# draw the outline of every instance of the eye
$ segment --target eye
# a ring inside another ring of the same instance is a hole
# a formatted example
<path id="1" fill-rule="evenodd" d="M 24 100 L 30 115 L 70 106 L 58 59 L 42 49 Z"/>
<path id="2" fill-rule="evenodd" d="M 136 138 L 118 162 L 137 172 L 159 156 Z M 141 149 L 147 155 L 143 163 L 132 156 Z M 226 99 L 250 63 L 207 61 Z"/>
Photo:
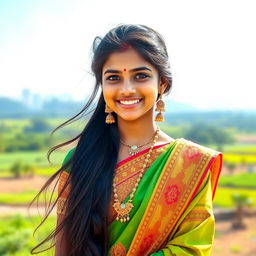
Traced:
<path id="1" fill-rule="evenodd" d="M 119 76 L 117 75 L 113 75 L 109 76 L 105 79 L 111 81 L 115 81 L 120 80 Z"/>
<path id="2" fill-rule="evenodd" d="M 145 73 L 138 73 L 135 75 L 135 79 L 141 80 L 145 79 L 149 77 L 149 75 Z"/>

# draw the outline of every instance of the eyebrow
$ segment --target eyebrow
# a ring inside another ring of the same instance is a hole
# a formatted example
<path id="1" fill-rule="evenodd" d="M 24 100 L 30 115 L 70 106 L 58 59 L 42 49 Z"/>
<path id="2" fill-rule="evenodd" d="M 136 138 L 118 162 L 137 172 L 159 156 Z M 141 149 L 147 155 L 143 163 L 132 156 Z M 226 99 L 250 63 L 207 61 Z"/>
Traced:
<path id="1" fill-rule="evenodd" d="M 147 70 L 152 72 L 152 70 L 145 66 L 141 66 L 143 67 L 138 67 L 130 70 L 129 72 L 134 72 L 143 70 Z M 122 71 L 113 69 L 109 69 L 105 71 L 104 74 L 104 75 L 108 73 L 122 73 Z"/>

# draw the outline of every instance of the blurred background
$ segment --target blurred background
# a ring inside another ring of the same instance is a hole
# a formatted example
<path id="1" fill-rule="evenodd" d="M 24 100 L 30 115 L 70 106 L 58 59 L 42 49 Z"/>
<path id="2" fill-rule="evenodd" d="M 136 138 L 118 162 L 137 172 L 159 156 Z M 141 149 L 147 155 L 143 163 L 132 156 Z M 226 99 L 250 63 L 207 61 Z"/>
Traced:
<path id="1" fill-rule="evenodd" d="M 176 139 L 182 137 L 224 152 L 224 163 L 214 203 L 216 230 L 213 255 L 240 255 L 249 256 L 256 255 L 256 111 L 255 88 L 256 46 L 255 29 L 256 19 L 253 1 L 222 0 L 210 1 L 201 0 L 183 1 L 115 1 L 47 0 L 0 0 L 0 255 L 12 255 L 27 256 L 31 247 L 41 240 L 55 226 L 55 216 L 54 212 L 35 238 L 31 234 L 40 220 L 38 210 L 42 215 L 44 198 L 40 198 L 38 208 L 33 206 L 28 213 L 28 205 L 44 183 L 60 166 L 64 156 L 69 148 L 65 147 L 53 153 L 50 164 L 47 160 L 46 154 L 50 147 L 71 138 L 79 133 L 87 121 L 86 117 L 50 136 L 51 131 L 58 125 L 79 111 L 85 103 L 95 80 L 90 72 L 91 46 L 95 36 L 103 36 L 111 28 L 121 23 L 138 23 L 147 25 L 159 31 L 165 38 L 169 54 L 173 77 L 173 89 L 166 100 L 167 106 L 166 121 L 160 128 Z M 52 255 L 45 252 L 40 255 Z"/>

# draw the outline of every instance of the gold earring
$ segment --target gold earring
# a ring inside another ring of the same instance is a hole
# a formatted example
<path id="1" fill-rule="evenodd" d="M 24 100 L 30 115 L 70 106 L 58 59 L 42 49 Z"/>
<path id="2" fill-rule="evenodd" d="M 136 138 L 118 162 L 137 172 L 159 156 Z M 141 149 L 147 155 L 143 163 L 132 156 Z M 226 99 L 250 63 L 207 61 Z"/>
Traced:
<path id="1" fill-rule="evenodd" d="M 112 114 L 113 111 L 107 106 L 107 103 L 105 106 L 105 113 L 109 113 L 108 114 L 106 117 L 105 121 L 108 125 L 109 124 L 115 123 L 115 119 L 113 115 Z"/>
<path id="2" fill-rule="evenodd" d="M 160 94 L 160 97 L 156 105 L 156 111 L 159 112 L 156 116 L 155 121 L 159 122 L 163 122 L 165 121 L 162 112 L 165 112 L 165 104 L 163 100 L 162 99 L 162 94 Z"/>

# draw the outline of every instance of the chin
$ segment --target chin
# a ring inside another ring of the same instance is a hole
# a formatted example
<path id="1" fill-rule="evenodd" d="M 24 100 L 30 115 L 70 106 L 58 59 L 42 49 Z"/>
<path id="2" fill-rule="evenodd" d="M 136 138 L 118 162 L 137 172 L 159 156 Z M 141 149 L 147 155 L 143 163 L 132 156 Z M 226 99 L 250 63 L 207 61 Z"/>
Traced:
<path id="1" fill-rule="evenodd" d="M 135 121 L 139 119 L 140 119 L 141 116 L 117 116 L 124 121 L 128 121 L 127 122 L 131 121 Z"/>

